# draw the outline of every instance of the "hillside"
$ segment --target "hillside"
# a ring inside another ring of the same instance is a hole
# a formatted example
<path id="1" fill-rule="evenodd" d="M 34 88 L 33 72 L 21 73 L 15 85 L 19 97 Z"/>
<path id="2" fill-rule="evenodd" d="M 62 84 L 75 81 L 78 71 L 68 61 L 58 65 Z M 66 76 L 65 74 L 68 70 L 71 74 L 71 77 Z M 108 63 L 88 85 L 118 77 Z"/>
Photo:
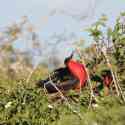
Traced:
<path id="1" fill-rule="evenodd" d="M 4 37 L 9 36 L 10 41 L 6 42 L 1 45 L 0 52 L 1 57 L 0 62 L 0 121 L 0 125 L 68 125 L 66 124 L 73 125 L 125 125 L 125 104 L 124 100 L 125 92 L 125 75 L 124 77 L 125 69 L 125 28 L 125 23 L 120 20 L 125 17 L 125 13 L 121 13 L 117 19 L 115 24 L 113 28 L 106 25 L 107 17 L 104 15 L 95 23 L 89 28 L 86 30 L 90 33 L 90 37 L 92 37 L 94 42 L 89 47 L 84 49 L 84 41 L 82 40 L 76 43 L 75 46 L 76 49 L 79 54 L 79 62 L 85 63 L 87 68 L 90 75 L 96 74 L 101 75 L 101 71 L 105 69 L 109 69 L 113 74 L 114 78 L 113 80 L 115 88 L 107 97 L 104 93 L 105 89 L 100 96 L 96 96 L 96 102 L 89 107 L 91 94 L 89 84 L 82 90 L 80 94 L 72 90 L 64 94 L 65 98 L 66 99 L 62 99 L 59 93 L 55 94 L 48 94 L 44 89 L 38 88 L 35 84 L 37 80 L 46 78 L 50 72 L 45 62 L 38 65 L 34 68 L 32 64 L 32 58 L 29 53 L 21 53 L 13 48 L 13 42 L 19 37 L 18 35 L 23 31 L 16 25 L 12 26 L 9 31 Z M 39 45 L 37 39 L 32 39 L 33 44 L 36 48 L 40 46 Z M 24 23 L 21 25 L 25 25 L 25 21 Z M 33 35 L 33 32 L 29 32 Z M 93 81 L 90 82 L 93 84 Z M 115 87 L 115 83 L 117 84 Z"/>

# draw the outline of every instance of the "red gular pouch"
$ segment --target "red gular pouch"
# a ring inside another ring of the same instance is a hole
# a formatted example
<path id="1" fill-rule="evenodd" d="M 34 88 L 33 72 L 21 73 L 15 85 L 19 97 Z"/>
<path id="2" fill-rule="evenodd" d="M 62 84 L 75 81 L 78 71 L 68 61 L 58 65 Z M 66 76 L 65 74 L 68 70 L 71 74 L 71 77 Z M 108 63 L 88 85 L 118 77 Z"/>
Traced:
<path id="1" fill-rule="evenodd" d="M 112 85 L 113 78 L 111 76 L 105 75 L 107 76 L 103 76 L 103 79 L 102 77 L 104 85 L 108 87 L 110 87 L 111 83 Z"/>
<path id="2" fill-rule="evenodd" d="M 85 85 L 88 78 L 86 70 L 84 65 L 76 61 L 71 59 L 71 60 L 68 61 L 67 64 L 66 64 L 69 70 L 73 76 L 77 79 L 78 79 L 78 82 L 75 87 L 76 90 L 80 90 L 81 87 L 82 89 Z"/>

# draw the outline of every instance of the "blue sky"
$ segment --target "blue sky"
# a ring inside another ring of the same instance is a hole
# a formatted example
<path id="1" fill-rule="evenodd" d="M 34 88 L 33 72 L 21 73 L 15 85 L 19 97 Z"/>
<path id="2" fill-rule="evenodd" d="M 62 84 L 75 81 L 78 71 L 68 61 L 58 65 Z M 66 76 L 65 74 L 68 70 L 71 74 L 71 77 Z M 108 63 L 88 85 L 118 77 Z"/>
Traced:
<path id="1" fill-rule="evenodd" d="M 3 27 L 15 21 L 19 21 L 21 17 L 25 15 L 29 17 L 30 21 L 35 25 L 38 32 L 42 41 L 46 41 L 53 42 L 53 41 L 54 40 L 50 41 L 50 36 L 51 38 L 54 34 L 58 35 L 62 34 L 66 34 L 67 39 L 64 44 L 59 45 L 60 53 L 67 53 L 67 51 L 71 48 L 69 42 L 70 44 L 70 38 L 71 34 L 75 34 L 75 36 L 72 40 L 76 41 L 82 37 L 88 42 L 90 42 L 89 35 L 85 32 L 83 32 L 83 29 L 89 26 L 99 18 L 102 14 L 106 14 L 109 18 L 109 25 L 113 25 L 115 19 L 119 14 L 121 11 L 125 11 L 125 0 L 1 0 L 0 9 L 0 27 Z M 22 42 L 18 42 L 17 47 L 21 46 Z"/>
<path id="2" fill-rule="evenodd" d="M 27 15 L 30 19 L 36 26 L 38 28 L 39 32 L 42 32 L 44 38 L 45 37 L 55 32 L 59 33 L 63 33 L 64 29 L 68 30 L 69 32 L 77 30 L 77 31 L 81 29 L 86 24 L 90 24 L 95 21 L 95 19 L 99 17 L 100 15 L 104 13 L 109 16 L 111 20 L 115 20 L 113 19 L 118 15 L 120 11 L 124 11 L 125 9 L 125 0 L 1 0 L 0 9 L 0 26 L 5 26 L 8 24 L 21 18 L 21 16 Z M 50 17 L 51 13 L 56 9 L 56 13 L 51 16 Z M 78 19 L 83 16 L 87 17 L 87 19 Z M 71 16 L 75 15 L 74 16 L 74 17 Z"/>

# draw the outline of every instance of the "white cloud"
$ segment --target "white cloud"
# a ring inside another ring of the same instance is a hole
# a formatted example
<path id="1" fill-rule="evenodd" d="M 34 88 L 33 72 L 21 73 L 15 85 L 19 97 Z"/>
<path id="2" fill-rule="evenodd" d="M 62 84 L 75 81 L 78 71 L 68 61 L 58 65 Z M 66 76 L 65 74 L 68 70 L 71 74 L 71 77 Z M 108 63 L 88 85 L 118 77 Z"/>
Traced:
<path id="1" fill-rule="evenodd" d="M 50 0 L 46 1 L 48 2 L 48 6 L 51 11 L 54 10 L 56 10 L 53 12 L 65 14 L 66 15 L 71 16 L 77 19 L 82 19 L 83 17 L 87 17 L 91 15 L 92 14 L 94 9 L 95 9 L 95 4 L 96 0 L 53 0 L 51 3 Z"/>

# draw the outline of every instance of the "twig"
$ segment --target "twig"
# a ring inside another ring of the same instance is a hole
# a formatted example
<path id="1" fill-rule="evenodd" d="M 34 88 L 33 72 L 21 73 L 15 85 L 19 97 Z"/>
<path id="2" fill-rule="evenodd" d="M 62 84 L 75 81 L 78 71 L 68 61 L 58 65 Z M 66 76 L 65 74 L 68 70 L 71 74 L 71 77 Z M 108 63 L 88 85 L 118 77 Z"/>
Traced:
<path id="1" fill-rule="evenodd" d="M 50 75 L 49 74 L 50 83 L 59 93 L 61 97 L 67 104 L 70 110 L 74 113 L 79 116 L 80 119 L 82 119 L 82 117 L 80 113 L 73 109 L 73 108 L 68 101 L 68 100 L 59 89 L 53 82 L 51 79 Z"/>
<path id="2" fill-rule="evenodd" d="M 30 80 L 33 73 L 34 73 L 38 66 L 37 66 L 34 68 L 33 69 L 28 76 L 26 80 L 26 83 L 29 83 L 29 79 Z"/>
<path id="3" fill-rule="evenodd" d="M 44 83 L 44 92 L 47 97 L 47 92 L 48 92 L 46 88 L 46 84 L 50 83 L 48 81 L 45 85 Z"/>
<path id="4" fill-rule="evenodd" d="M 88 108 L 89 110 L 92 105 L 92 103 L 93 97 L 95 101 L 96 99 L 96 97 L 95 97 L 93 92 L 92 85 L 89 74 L 89 72 L 86 66 L 85 65 L 86 74 L 87 72 L 88 81 L 90 89 L 90 100 Z M 81 59 L 83 64 L 85 64 L 85 61 L 83 57 L 78 49 L 75 50 L 78 52 L 78 53 Z"/>
<path id="5" fill-rule="evenodd" d="M 109 68 L 111 72 L 114 84 L 116 89 L 117 95 L 118 97 L 120 95 L 118 87 L 118 83 L 115 79 L 115 76 L 113 72 L 112 65 L 111 65 L 106 52 L 106 48 L 105 50 L 101 50 L 106 60 L 107 65 Z"/>
<path id="6" fill-rule="evenodd" d="M 122 98 L 125 103 L 125 97 L 121 88 L 119 84 L 117 84 Z M 119 80 L 117 74 L 116 76 L 116 71 L 115 73 L 115 77 L 118 82 Z"/>
<path id="7" fill-rule="evenodd" d="M 117 95 L 118 96 L 122 95 L 121 96 L 122 98 L 125 103 L 125 97 L 120 86 L 118 82 L 119 81 L 117 77 L 117 74 L 113 72 L 112 65 L 111 65 L 108 57 L 106 51 L 106 47 L 103 52 L 103 49 L 102 52 L 106 60 L 107 64 L 107 65 L 109 68 L 111 72 L 113 79 L 114 84 L 116 89 Z"/>

